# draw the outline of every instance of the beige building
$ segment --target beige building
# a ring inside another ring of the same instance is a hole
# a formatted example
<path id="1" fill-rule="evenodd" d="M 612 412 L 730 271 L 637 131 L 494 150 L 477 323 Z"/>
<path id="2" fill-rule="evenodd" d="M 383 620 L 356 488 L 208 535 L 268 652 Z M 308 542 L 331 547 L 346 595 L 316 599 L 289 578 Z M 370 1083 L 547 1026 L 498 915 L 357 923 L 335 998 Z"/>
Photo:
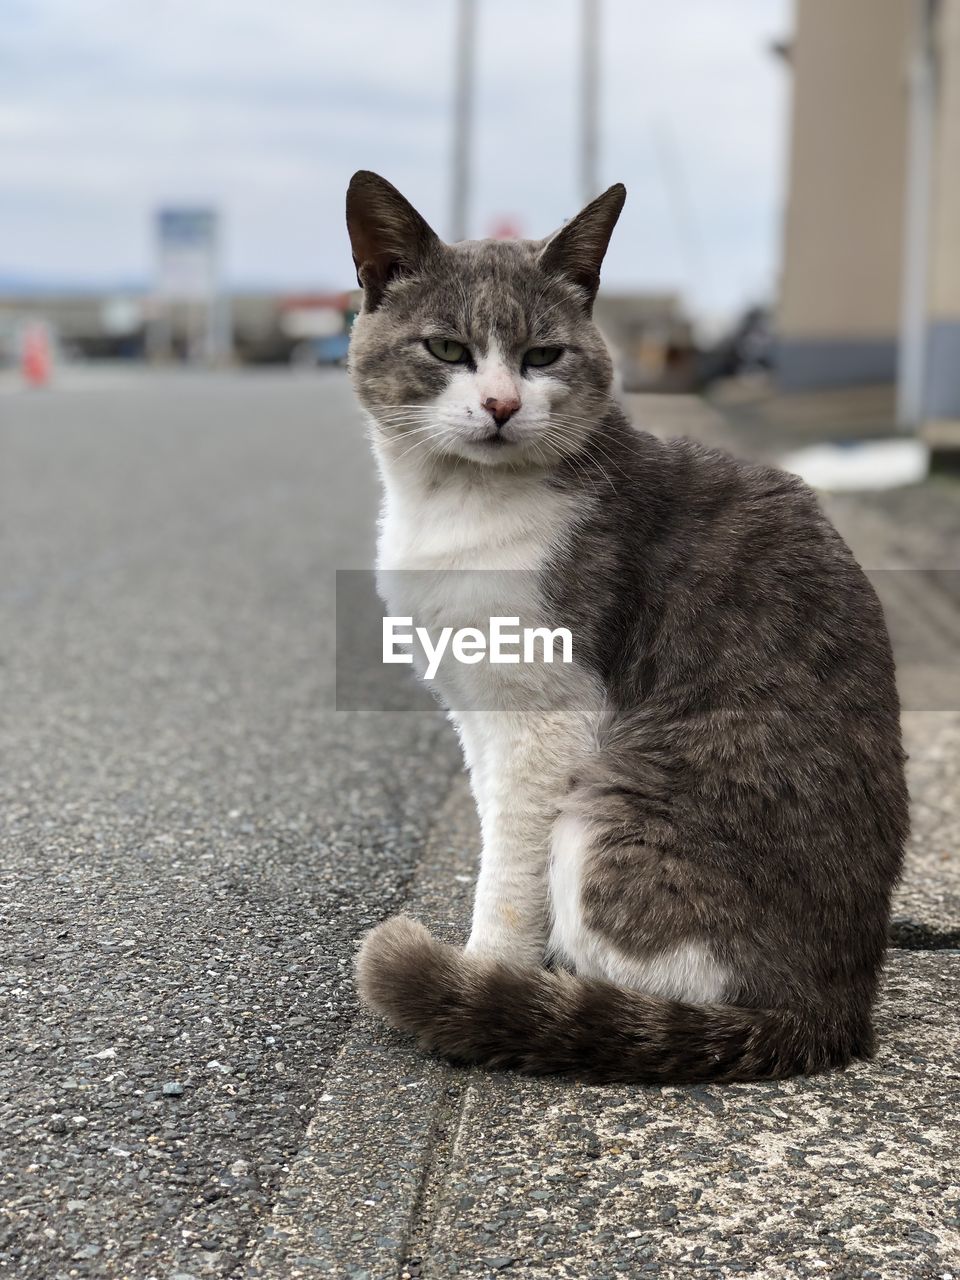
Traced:
<path id="1" fill-rule="evenodd" d="M 797 0 L 795 30 L 790 50 L 794 89 L 783 265 L 778 319 L 780 383 L 787 389 L 799 389 L 898 380 L 900 415 L 905 425 L 960 417 L 960 0 Z"/>

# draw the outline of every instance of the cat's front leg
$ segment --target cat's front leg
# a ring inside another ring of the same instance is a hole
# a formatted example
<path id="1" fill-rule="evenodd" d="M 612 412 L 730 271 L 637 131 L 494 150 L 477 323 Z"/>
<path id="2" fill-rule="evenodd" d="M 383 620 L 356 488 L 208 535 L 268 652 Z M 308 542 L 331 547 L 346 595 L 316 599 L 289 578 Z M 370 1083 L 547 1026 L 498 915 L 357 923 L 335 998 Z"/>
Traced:
<path id="1" fill-rule="evenodd" d="M 463 718 L 460 733 L 481 821 L 482 851 L 468 951 L 485 954 L 516 966 L 528 967 L 541 965 L 549 930 L 548 863 L 551 831 L 567 789 L 573 760 L 584 750 L 583 727 L 558 714 L 517 715 L 505 712 L 478 712 Z"/>
<path id="2" fill-rule="evenodd" d="M 508 801 L 509 809 L 497 801 L 487 807 L 481 818 L 483 841 L 481 864 L 476 887 L 471 931 L 467 951 L 482 953 L 521 967 L 541 965 L 549 929 L 547 865 L 551 820 L 537 801 L 516 794 Z"/>

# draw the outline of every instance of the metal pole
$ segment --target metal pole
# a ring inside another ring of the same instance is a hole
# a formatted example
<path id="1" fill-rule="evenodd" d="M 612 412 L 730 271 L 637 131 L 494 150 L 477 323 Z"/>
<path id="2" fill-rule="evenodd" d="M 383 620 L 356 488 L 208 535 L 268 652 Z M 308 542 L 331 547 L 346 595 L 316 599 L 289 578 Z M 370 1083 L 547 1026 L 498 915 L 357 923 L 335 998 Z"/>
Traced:
<path id="1" fill-rule="evenodd" d="M 205 329 L 203 341 L 203 356 L 205 363 L 216 366 L 220 357 L 220 343 L 221 333 L 219 321 L 220 285 L 220 231 L 218 214 L 214 213 L 210 235 L 209 258 L 207 265 L 207 290 L 205 314 Z"/>
<path id="2" fill-rule="evenodd" d="M 467 239 L 468 233 L 470 165 L 470 151 L 472 128 L 475 14 L 475 0 L 458 0 L 455 55 L 454 118 L 450 228 L 450 240 L 455 242 Z"/>
<path id="3" fill-rule="evenodd" d="M 908 140 L 897 400 L 897 423 L 902 429 L 916 428 L 923 419 L 933 162 L 936 107 L 935 24 L 939 0 L 914 0 L 913 32 L 908 71 Z"/>
<path id="4" fill-rule="evenodd" d="M 581 0 L 581 43 L 580 124 L 580 185 L 582 202 L 586 204 L 599 193 L 598 162 L 599 34 L 600 12 L 600 0 Z"/>
<path id="5" fill-rule="evenodd" d="M 156 211 L 152 220 L 152 232 L 154 244 L 154 279 L 145 334 L 145 351 L 150 362 L 155 364 L 171 361 L 173 353 L 173 320 L 171 299 L 165 297 L 162 289 L 163 265 L 162 260 L 163 254 L 160 210 Z"/>
<path id="6" fill-rule="evenodd" d="M 223 264 L 222 219 L 218 210 L 214 215 L 214 224 L 210 254 L 205 344 L 207 361 L 215 366 L 228 363 L 233 353 L 232 320 L 232 305 L 230 295 L 225 282 Z"/>

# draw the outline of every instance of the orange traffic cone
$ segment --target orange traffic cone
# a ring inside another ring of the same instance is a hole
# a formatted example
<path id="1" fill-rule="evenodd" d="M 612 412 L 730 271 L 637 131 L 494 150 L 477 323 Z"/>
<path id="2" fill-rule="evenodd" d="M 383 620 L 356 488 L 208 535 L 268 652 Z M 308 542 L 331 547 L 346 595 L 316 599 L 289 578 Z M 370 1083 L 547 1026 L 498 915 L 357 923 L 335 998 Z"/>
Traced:
<path id="1" fill-rule="evenodd" d="M 21 352 L 21 373 L 27 385 L 33 387 L 43 387 L 49 384 L 52 371 L 52 356 L 49 336 L 46 326 L 38 323 L 27 328 L 23 338 Z"/>

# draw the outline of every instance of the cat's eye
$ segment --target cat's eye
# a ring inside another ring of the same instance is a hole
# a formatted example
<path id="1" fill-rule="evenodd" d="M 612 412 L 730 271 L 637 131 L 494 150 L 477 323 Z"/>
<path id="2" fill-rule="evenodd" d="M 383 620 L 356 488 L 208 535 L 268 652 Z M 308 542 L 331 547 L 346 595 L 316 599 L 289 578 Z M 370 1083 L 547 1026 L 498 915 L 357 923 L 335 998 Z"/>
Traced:
<path id="1" fill-rule="evenodd" d="M 562 353 L 562 347 L 533 347 L 526 352 L 523 358 L 523 367 L 541 368 L 546 367 L 554 363 Z"/>
<path id="2" fill-rule="evenodd" d="M 447 363 L 465 363 L 469 358 L 469 351 L 463 344 L 449 339 L 425 339 L 425 345 L 428 351 L 436 358 Z"/>

